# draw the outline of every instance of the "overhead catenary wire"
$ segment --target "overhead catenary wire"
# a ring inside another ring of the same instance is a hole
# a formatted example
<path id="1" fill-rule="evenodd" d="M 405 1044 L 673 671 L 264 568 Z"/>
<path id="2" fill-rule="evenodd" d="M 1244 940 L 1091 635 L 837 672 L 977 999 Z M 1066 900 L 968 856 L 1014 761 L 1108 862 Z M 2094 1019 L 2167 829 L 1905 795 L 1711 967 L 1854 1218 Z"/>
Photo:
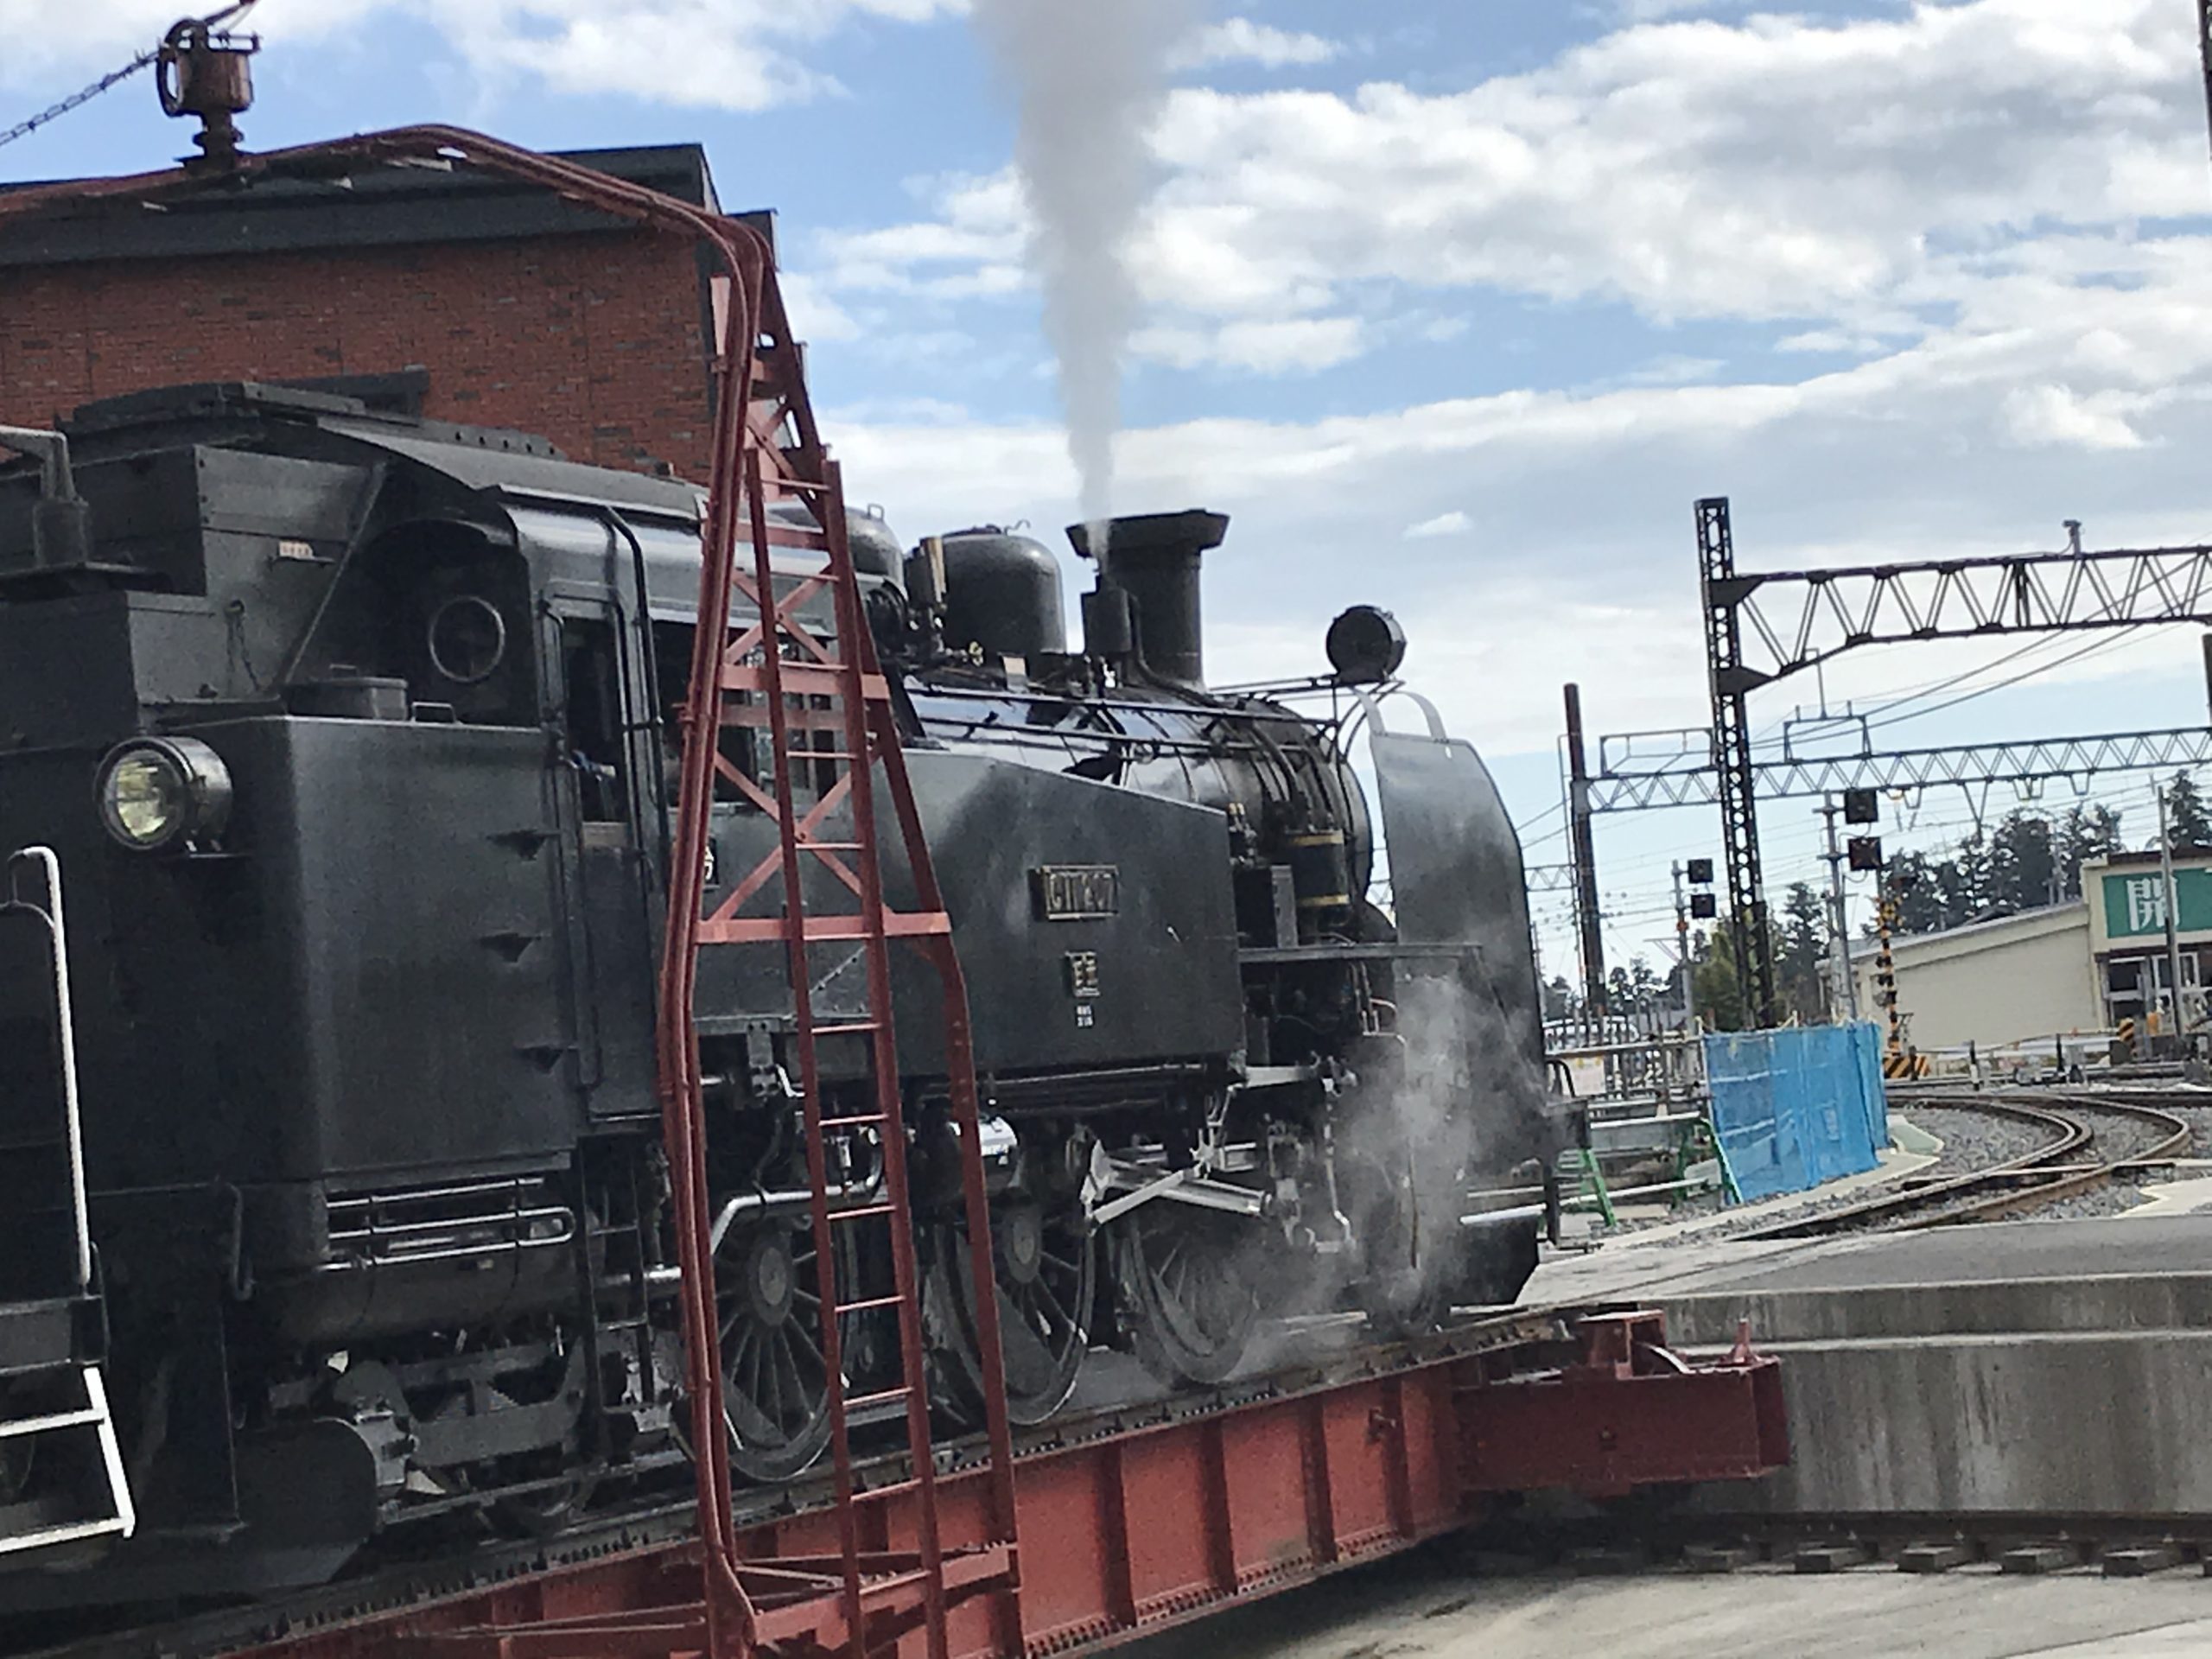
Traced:
<path id="1" fill-rule="evenodd" d="M 159 52 L 151 49 L 133 58 L 130 61 L 49 106 L 6 129 L 0 130 L 0 147 L 26 137 L 63 115 L 92 100 L 154 63 Z"/>

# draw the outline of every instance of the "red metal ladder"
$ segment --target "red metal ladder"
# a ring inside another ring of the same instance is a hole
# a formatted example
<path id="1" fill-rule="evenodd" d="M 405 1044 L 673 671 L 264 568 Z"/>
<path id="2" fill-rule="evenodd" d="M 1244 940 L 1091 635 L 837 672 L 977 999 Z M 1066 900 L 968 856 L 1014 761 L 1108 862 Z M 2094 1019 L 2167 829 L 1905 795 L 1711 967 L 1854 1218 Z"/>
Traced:
<path id="1" fill-rule="evenodd" d="M 686 719 L 683 797 L 673 860 L 679 871 L 699 868 L 710 793 L 718 778 L 778 824 L 778 847 L 735 880 L 709 912 L 672 897 L 668 951 L 690 950 L 671 985 L 696 984 L 699 953 L 717 948 L 779 946 L 791 1001 L 819 1292 L 839 1541 L 833 1625 L 793 1579 L 830 1575 L 830 1561 L 761 1563 L 738 1574 L 783 1606 L 755 1608 L 755 1639 L 772 1641 L 797 1618 L 807 1638 L 859 1657 L 919 1625 L 931 1659 L 947 1659 L 949 1608 L 976 1594 L 996 1594 L 1001 1644 L 1018 1650 L 1020 1623 L 1010 1426 L 1004 1397 L 995 1297 L 978 1297 L 988 1450 L 984 1535 L 950 1548 L 941 1530 L 921 1296 L 908 1177 L 906 1110 L 893 1006 L 892 942 L 909 941 L 931 962 L 941 982 L 949 1098 L 958 1149 L 970 1273 L 990 1283 L 989 1224 L 964 985 L 909 779 L 889 684 L 878 663 L 849 545 L 841 472 L 820 445 L 772 271 L 761 272 L 741 479 L 747 557 L 728 519 L 711 532 Z M 855 1480 L 850 1420 L 857 1409 L 901 1407 L 907 1471 L 902 1479 L 861 1493 Z M 842 1319 L 881 1311 L 895 1315 L 899 1365 L 897 1385 L 854 1395 L 842 1352 Z M 832 1206 L 827 1137 L 857 1131 L 874 1135 L 882 1155 L 882 1197 L 873 1203 Z M 855 1294 L 838 1283 L 836 1230 L 875 1223 L 888 1239 L 893 1281 L 889 1294 Z M 865 968 L 863 1005 L 824 1020 L 814 1007 L 819 945 L 856 949 Z M 867 1055 L 865 1106 L 825 1107 L 820 1049 L 823 1038 L 855 1039 Z M 887 793 L 918 907 L 896 911 L 885 899 L 878 790 Z M 874 1549 L 861 1507 L 912 1493 L 917 1534 L 912 1550 Z M 769 755 L 758 779 L 726 757 L 722 732 L 766 730 Z M 769 514 L 771 492 L 806 506 L 811 526 Z M 692 1123 L 703 1124 L 695 1038 L 687 1084 Z M 732 613 L 738 613 L 719 636 L 702 619 Z M 664 996 L 663 1020 L 685 1019 Z"/>

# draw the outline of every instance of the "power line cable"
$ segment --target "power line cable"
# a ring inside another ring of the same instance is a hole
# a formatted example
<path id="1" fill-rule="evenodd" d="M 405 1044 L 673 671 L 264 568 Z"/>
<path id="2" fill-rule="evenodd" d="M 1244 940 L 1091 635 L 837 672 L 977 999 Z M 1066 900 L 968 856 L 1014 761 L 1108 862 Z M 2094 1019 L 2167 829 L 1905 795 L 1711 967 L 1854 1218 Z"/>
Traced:
<path id="1" fill-rule="evenodd" d="M 159 49 L 144 52 L 123 66 L 58 102 L 0 132 L 0 147 L 25 137 L 61 116 L 89 102 L 155 62 Z"/>

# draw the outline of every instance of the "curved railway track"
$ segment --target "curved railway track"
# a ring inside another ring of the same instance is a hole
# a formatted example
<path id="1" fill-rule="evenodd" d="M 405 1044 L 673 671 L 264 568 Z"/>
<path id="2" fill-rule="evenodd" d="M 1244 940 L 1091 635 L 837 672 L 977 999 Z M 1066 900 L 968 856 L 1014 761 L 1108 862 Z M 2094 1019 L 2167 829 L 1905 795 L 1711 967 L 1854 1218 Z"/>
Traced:
<path id="1" fill-rule="evenodd" d="M 1980 1112 L 2043 1128 L 2048 1135 L 2043 1145 L 1986 1168 L 1913 1185 L 1850 1205 L 1734 1235 L 1751 1240 L 1788 1240 L 1871 1230 L 1904 1230 L 2019 1216 L 2045 1204 L 2101 1186 L 2125 1172 L 2168 1162 L 2188 1151 L 2191 1125 L 2158 1105 L 2157 1091 L 2009 1090 L 1968 1093 L 1934 1090 L 1892 1095 L 1892 1106 L 1922 1104 Z"/>

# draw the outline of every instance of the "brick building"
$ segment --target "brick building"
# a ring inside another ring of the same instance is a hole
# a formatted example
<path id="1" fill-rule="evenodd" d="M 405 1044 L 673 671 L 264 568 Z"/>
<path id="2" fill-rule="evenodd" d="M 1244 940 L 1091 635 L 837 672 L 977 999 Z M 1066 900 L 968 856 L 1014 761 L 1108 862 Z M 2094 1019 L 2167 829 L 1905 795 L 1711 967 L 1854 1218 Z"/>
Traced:
<path id="1" fill-rule="evenodd" d="M 711 430 L 710 348 L 719 285 L 691 244 L 631 227 L 529 187 L 416 168 L 363 167 L 343 182 L 270 181 L 169 201 L 159 212 L 127 201 L 0 228 L 0 423 L 41 425 L 92 399 L 171 384 L 246 378 L 309 384 L 362 397 L 385 409 L 543 434 L 576 459 L 705 480 Z M 696 204 L 715 205 L 714 185 L 697 145 L 573 153 L 570 158 Z"/>

